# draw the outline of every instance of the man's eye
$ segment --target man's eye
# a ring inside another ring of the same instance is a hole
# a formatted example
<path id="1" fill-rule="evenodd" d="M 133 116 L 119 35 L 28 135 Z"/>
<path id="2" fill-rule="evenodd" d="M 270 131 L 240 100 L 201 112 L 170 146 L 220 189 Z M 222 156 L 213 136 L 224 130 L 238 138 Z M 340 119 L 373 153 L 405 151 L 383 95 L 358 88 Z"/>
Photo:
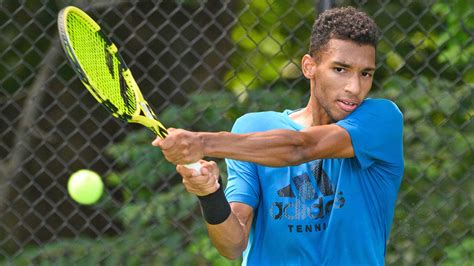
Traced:
<path id="1" fill-rule="evenodd" d="M 372 77 L 372 73 L 368 72 L 362 72 L 362 76 L 367 77 Z"/>
<path id="2" fill-rule="evenodd" d="M 336 67 L 333 69 L 337 72 L 343 72 L 344 70 L 344 68 L 340 67 Z"/>

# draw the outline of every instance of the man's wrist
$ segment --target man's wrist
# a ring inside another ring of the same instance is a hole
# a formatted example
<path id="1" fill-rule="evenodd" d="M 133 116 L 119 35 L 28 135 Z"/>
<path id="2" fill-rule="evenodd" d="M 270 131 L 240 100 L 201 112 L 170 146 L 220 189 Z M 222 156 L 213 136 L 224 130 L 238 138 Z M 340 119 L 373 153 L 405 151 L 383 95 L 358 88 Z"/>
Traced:
<path id="1" fill-rule="evenodd" d="M 237 141 L 233 134 L 225 131 L 219 132 L 198 132 L 199 136 L 202 146 L 203 155 L 206 157 L 227 158 L 226 155 L 230 155 L 231 150 L 229 150 L 229 146 L 233 144 L 233 142 Z"/>
<path id="2" fill-rule="evenodd" d="M 219 182 L 220 186 L 217 191 L 205 196 L 198 196 L 201 208 L 204 218 L 208 224 L 214 225 L 219 224 L 223 222 L 230 216 L 231 212 L 230 204 L 228 202 L 225 196 L 222 184 L 221 178 L 219 176 Z"/>
<path id="3" fill-rule="evenodd" d="M 197 132 L 198 136 L 202 149 L 203 157 L 209 156 L 209 144 L 210 146 L 209 139 L 209 134 L 211 133 L 203 132 Z"/>

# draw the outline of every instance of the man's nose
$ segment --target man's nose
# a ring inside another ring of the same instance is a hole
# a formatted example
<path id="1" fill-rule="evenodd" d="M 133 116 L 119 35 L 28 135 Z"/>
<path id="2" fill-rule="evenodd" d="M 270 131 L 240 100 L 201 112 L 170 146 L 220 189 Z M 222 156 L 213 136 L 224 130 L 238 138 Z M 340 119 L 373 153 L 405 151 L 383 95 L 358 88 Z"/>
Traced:
<path id="1" fill-rule="evenodd" d="M 350 79 L 348 83 L 345 88 L 345 91 L 350 93 L 354 95 L 358 95 L 361 89 L 361 81 L 359 76 L 357 75 L 353 75 Z"/>

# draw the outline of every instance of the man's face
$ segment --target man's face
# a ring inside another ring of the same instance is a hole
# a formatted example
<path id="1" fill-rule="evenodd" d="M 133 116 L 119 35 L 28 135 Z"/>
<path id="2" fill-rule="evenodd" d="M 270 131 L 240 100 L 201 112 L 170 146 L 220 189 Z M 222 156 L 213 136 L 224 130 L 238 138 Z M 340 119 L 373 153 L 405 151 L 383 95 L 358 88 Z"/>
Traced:
<path id="1" fill-rule="evenodd" d="M 376 54 L 374 46 L 368 45 L 360 45 L 352 41 L 347 40 L 331 39 L 328 43 L 326 48 L 322 51 L 315 65 L 314 80 L 315 84 L 313 93 L 320 108 L 320 115 L 326 116 L 333 122 L 339 121 L 355 110 L 365 98 L 371 89 L 375 67 L 375 58 Z"/>

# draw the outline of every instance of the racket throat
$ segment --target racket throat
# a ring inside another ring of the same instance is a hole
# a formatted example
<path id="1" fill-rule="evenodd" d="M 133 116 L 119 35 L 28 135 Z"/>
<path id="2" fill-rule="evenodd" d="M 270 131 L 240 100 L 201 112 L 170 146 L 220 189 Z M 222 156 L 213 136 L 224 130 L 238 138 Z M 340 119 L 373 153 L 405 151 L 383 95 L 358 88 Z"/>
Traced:
<path id="1" fill-rule="evenodd" d="M 154 133 L 162 138 L 165 138 L 168 134 L 167 130 L 166 129 L 158 120 L 155 114 L 150 107 L 146 102 L 139 102 L 142 111 L 148 121 L 154 124 L 152 127 L 149 127 Z"/>
<path id="2" fill-rule="evenodd" d="M 150 108 L 148 104 L 145 102 L 140 102 L 141 109 L 145 115 L 147 117 L 151 119 L 152 119 L 156 120 L 157 118 L 156 116 Z"/>

